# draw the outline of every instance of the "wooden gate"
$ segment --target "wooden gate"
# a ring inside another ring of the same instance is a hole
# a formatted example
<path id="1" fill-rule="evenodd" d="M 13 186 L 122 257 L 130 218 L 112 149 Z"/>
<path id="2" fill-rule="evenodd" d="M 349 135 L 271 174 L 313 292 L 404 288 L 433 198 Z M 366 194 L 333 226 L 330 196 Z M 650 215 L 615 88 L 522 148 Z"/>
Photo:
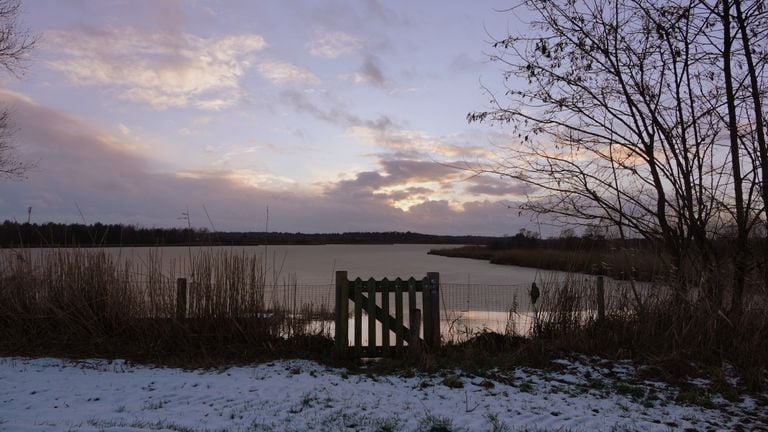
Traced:
<path id="1" fill-rule="evenodd" d="M 398 278 L 391 281 L 385 278 L 379 281 L 371 278 L 366 281 L 359 278 L 352 281 L 348 280 L 346 271 L 336 271 L 335 339 L 337 349 L 342 352 L 348 352 L 352 347 L 354 355 L 372 357 L 399 355 L 403 353 L 405 342 L 413 351 L 424 346 L 435 349 L 440 343 L 439 273 L 428 273 L 424 279 L 410 278 L 406 280 Z M 354 303 L 353 323 L 354 335 L 354 344 L 350 348 L 349 339 L 349 320 L 350 300 Z M 368 344 L 363 346 L 362 340 L 363 310 L 367 315 Z M 417 293 L 421 293 L 424 325 L 423 340 L 420 336 L 422 310 L 417 307 Z M 394 295 L 394 316 L 391 315 L 390 297 Z M 409 326 L 404 324 L 404 310 L 408 310 Z M 381 323 L 381 335 L 377 334 L 376 322 Z M 391 345 L 390 332 L 395 334 L 395 344 Z M 376 301 L 376 293 L 380 293 L 380 305 Z M 404 309 L 404 300 L 407 296 L 408 309 Z"/>

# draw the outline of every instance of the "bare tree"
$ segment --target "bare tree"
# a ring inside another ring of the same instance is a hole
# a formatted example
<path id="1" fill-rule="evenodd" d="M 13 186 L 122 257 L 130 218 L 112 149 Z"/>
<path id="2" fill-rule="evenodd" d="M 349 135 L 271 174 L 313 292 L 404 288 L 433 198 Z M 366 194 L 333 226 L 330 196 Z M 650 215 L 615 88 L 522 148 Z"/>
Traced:
<path id="1" fill-rule="evenodd" d="M 20 28 L 17 22 L 21 7 L 20 0 L 0 0 L 0 66 L 8 73 L 16 77 L 23 71 L 25 58 L 37 41 L 37 37 Z M 21 176 L 31 167 L 30 163 L 23 162 L 16 157 L 12 144 L 13 129 L 10 124 L 10 112 L 6 109 L 0 112 L 0 178 L 17 178 Z"/>
<path id="2" fill-rule="evenodd" d="M 732 257 L 722 257 L 712 241 L 728 226 L 737 226 L 736 287 L 744 287 L 746 238 L 762 212 L 754 198 L 761 175 L 759 152 L 749 153 L 752 139 L 740 130 L 754 110 L 747 110 L 741 97 L 749 86 L 748 74 L 734 74 L 733 56 L 743 58 L 744 44 L 733 44 L 743 30 L 732 33 L 731 13 L 739 12 L 731 1 L 719 1 L 713 6 L 699 0 L 656 1 L 642 0 L 591 0 L 584 2 L 565 0 L 526 0 L 520 4 L 535 16 L 527 34 L 507 37 L 495 43 L 496 52 L 491 58 L 505 66 L 508 85 L 503 101 L 490 91 L 492 110 L 468 114 L 469 121 L 489 121 L 511 125 L 519 141 L 508 145 L 494 163 L 475 167 L 478 172 L 491 172 L 533 184 L 538 192 L 531 194 L 525 208 L 571 224 L 609 223 L 617 227 L 622 236 L 639 235 L 657 242 L 666 250 L 682 291 L 693 282 L 703 287 L 718 309 L 723 300 L 721 284 L 715 279 L 721 262 Z M 740 294 L 731 300 L 740 307 Z M 765 59 L 752 69 L 761 71 Z"/>

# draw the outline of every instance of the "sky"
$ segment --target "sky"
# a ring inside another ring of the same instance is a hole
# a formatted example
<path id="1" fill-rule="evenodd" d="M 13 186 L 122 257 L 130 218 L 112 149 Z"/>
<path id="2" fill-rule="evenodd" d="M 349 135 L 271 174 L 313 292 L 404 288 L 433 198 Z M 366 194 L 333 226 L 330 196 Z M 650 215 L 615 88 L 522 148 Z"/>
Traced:
<path id="1" fill-rule="evenodd" d="M 188 213 L 193 226 L 226 231 L 340 232 L 359 231 L 413 231 L 436 234 L 506 235 L 537 224 L 516 209 L 528 190 L 525 185 L 494 176 L 476 176 L 460 167 L 494 160 L 513 136 L 500 125 L 467 124 L 466 114 L 491 107 L 482 87 L 503 92 L 502 66 L 488 61 L 492 41 L 524 25 L 504 1 L 421 1 L 79 0 L 24 0 L 19 24 L 40 37 L 19 77 L 3 76 L 0 103 L 11 112 L 17 157 L 36 165 L 21 181 L 0 180 L 0 219 L 25 221 L 32 206 L 31 221 L 127 223 L 148 227 L 186 226 L 182 213 Z"/>

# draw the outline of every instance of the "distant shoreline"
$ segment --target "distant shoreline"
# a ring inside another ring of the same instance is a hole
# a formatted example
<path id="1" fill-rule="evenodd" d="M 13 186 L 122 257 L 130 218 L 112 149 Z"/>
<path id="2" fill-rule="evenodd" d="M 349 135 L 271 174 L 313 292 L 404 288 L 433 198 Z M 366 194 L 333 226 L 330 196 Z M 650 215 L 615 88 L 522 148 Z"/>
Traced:
<path id="1" fill-rule="evenodd" d="M 168 248 L 173 247 L 250 247 L 273 246 L 323 246 L 338 245 L 357 246 L 376 245 L 385 246 L 389 245 L 393 246 L 398 245 L 435 245 L 458 246 L 463 245 L 462 243 L 442 242 L 403 242 L 387 243 L 379 242 L 361 243 L 350 242 L 346 243 L 342 242 L 314 243 L 278 243 L 244 244 L 206 243 L 174 244 L 109 244 L 87 245 L 58 244 L 38 245 L 0 245 L 0 249 L 36 249 L 77 248 L 85 249 L 104 248 L 123 248 L 146 247 Z"/>
<path id="2" fill-rule="evenodd" d="M 502 237 L 465 235 L 440 235 L 393 231 L 389 232 L 302 233 L 298 232 L 224 232 L 212 231 L 202 228 L 150 228 L 119 224 L 62 224 L 52 223 L 34 224 L 6 221 L 0 225 L 0 248 L 41 247 L 149 247 L 228 246 L 299 245 L 318 245 L 341 244 L 351 245 L 378 244 L 440 244 L 453 245 L 484 244 L 501 239 Z"/>
<path id="3" fill-rule="evenodd" d="M 595 275 L 604 274 L 613 278 L 622 280 L 651 281 L 659 274 L 663 265 L 658 257 L 648 254 L 634 254 L 630 256 L 610 250 L 600 251 L 568 250 L 549 248 L 527 248 L 523 247 L 499 249 L 494 249 L 480 245 L 469 245 L 459 247 L 439 249 L 431 249 L 427 254 L 455 258 L 464 258 L 488 261 L 492 264 L 507 265 Z"/>

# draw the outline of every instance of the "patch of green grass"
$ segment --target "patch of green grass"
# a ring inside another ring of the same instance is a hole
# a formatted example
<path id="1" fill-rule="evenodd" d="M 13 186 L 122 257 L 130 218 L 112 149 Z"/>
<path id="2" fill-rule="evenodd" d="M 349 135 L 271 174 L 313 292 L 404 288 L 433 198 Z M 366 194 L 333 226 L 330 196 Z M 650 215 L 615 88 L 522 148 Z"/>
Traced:
<path id="1" fill-rule="evenodd" d="M 710 409 L 715 408 L 715 404 L 712 400 L 712 395 L 705 389 L 697 387 L 691 387 L 691 388 L 680 391 L 675 399 L 676 402 L 691 405 L 695 405 Z"/>
<path id="2" fill-rule="evenodd" d="M 426 416 L 420 419 L 416 430 L 418 432 L 453 432 L 454 430 L 453 421 L 449 418 L 436 416 L 428 413 Z"/>
<path id="3" fill-rule="evenodd" d="M 443 379 L 442 384 L 446 386 L 447 387 L 455 389 L 463 388 L 464 384 L 461 378 L 457 375 L 448 375 Z"/>
<path id="4" fill-rule="evenodd" d="M 518 389 L 522 392 L 531 394 L 535 394 L 535 389 L 533 385 L 529 382 L 523 382 L 519 384 Z"/>
<path id="5" fill-rule="evenodd" d="M 623 382 L 618 382 L 615 386 L 616 393 L 623 396 L 628 397 L 635 401 L 639 401 L 644 399 L 646 392 L 644 388 L 639 386 L 630 385 Z"/>
<path id="6" fill-rule="evenodd" d="M 156 431 L 187 432 L 200 432 L 209 430 L 207 429 L 197 429 L 177 424 L 163 420 L 159 420 L 155 422 L 141 421 L 137 421 L 129 422 L 121 420 L 121 421 L 89 419 L 86 423 L 90 426 L 101 429 L 121 428 L 126 428 Z"/>
<path id="7" fill-rule="evenodd" d="M 400 420 L 397 418 L 389 418 L 385 419 L 379 419 L 374 421 L 374 430 L 377 432 L 394 432 L 399 430 L 400 424 Z"/>
<path id="8" fill-rule="evenodd" d="M 494 414 L 488 413 L 486 417 L 489 423 L 490 427 L 489 432 L 511 432 L 511 429 Z"/>

